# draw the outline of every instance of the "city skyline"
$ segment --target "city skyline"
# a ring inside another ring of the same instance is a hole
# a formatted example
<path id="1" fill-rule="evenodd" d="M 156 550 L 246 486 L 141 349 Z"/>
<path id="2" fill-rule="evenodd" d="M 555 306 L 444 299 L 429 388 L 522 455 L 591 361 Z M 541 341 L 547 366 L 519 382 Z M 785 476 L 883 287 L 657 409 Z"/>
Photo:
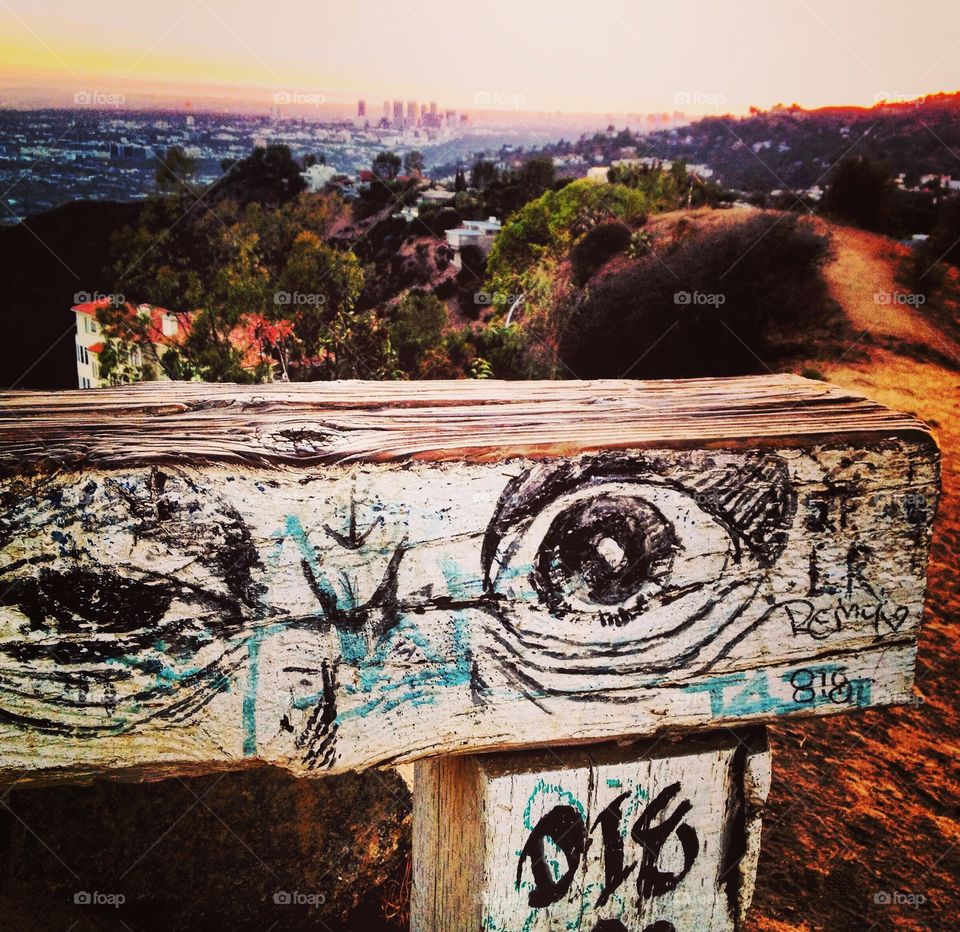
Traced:
<path id="1" fill-rule="evenodd" d="M 40 10 L 26 0 L 5 0 L 0 6 L 0 106 L 68 106 L 78 93 L 98 94 L 136 106 L 224 105 L 245 108 L 269 106 L 273 94 L 310 96 L 316 106 L 354 108 L 361 97 L 375 118 L 380 100 L 429 101 L 441 98 L 450 109 L 562 113 L 645 113 L 681 110 L 691 114 L 744 113 L 750 107 L 796 102 L 805 107 L 836 105 L 869 106 L 880 99 L 903 100 L 960 87 L 960 63 L 952 3 L 930 0 L 908 10 L 888 0 L 873 5 L 868 18 L 855 3 L 802 0 L 776 7 L 753 0 L 678 8 L 644 8 L 617 0 L 602 0 L 592 8 L 569 9 L 537 1 L 521 6 L 493 0 L 480 16 L 453 18 L 448 6 L 432 0 L 383 6 L 363 1 L 332 10 L 293 0 L 280 13 L 216 0 L 183 0 L 135 10 L 114 0 L 92 0 L 81 7 L 54 0 Z"/>

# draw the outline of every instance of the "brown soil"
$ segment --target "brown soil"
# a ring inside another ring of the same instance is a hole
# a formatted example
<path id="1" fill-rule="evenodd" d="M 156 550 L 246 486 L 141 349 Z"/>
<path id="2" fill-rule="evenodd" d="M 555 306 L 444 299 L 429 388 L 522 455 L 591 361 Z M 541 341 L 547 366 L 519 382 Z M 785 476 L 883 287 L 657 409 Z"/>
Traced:
<path id="1" fill-rule="evenodd" d="M 828 380 L 855 389 L 887 405 L 916 413 L 936 429 L 943 453 L 943 496 L 936 525 L 930 566 L 927 610 L 919 645 L 915 705 L 870 712 L 857 716 L 771 727 L 775 780 L 766 817 L 757 891 L 748 928 L 768 932 L 799 932 L 803 930 L 943 930 L 960 928 L 960 810 L 960 701 L 956 687 L 957 635 L 953 629 L 960 600 L 960 377 L 955 366 L 926 361 L 923 356 L 960 362 L 958 348 L 908 305 L 876 305 L 874 293 L 892 288 L 900 249 L 885 238 L 844 228 L 832 228 L 835 255 L 824 271 L 833 296 L 850 320 L 853 340 L 871 347 L 857 362 L 845 357 L 817 365 Z M 913 896 L 913 903 L 883 904 L 884 894 Z"/>

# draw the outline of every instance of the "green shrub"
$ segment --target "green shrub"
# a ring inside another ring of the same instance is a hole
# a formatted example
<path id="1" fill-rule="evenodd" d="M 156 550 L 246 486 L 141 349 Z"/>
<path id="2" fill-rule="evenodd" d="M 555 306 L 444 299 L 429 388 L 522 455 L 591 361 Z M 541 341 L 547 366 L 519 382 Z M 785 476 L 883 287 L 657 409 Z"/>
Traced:
<path id="1" fill-rule="evenodd" d="M 591 278 L 600 267 L 613 257 L 623 252 L 630 246 L 632 234 L 629 227 L 619 221 L 610 221 L 599 224 L 586 232 L 572 247 L 570 255 L 575 281 L 581 285 Z"/>
<path id="2" fill-rule="evenodd" d="M 663 378 L 738 374 L 765 370 L 764 357 L 769 354 L 768 338 L 785 330 L 804 328 L 827 303 L 817 267 L 826 254 L 826 240 L 794 217 L 761 215 L 738 224 L 689 235 L 665 255 L 646 256 L 618 274 L 604 277 L 575 309 L 560 338 L 560 358 L 578 378 L 610 377 Z"/>

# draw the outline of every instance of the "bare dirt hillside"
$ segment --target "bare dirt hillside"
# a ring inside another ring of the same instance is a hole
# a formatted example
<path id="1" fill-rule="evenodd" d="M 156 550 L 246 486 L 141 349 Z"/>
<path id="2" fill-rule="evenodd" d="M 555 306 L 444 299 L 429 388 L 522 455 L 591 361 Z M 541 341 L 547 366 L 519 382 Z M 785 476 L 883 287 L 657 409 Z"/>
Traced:
<path id="1" fill-rule="evenodd" d="M 937 349 L 960 360 L 960 347 L 924 316 L 924 307 L 911 302 L 911 297 L 897 280 L 896 268 L 910 248 L 880 235 L 848 227 L 819 223 L 831 236 L 834 253 L 832 260 L 824 269 L 824 276 L 832 295 L 847 316 L 854 330 L 869 333 L 881 339 L 890 338 Z"/>
<path id="2" fill-rule="evenodd" d="M 758 886 L 750 927 L 768 932 L 806 932 L 810 930 L 943 930 L 960 928 L 960 809 L 960 698 L 956 684 L 960 592 L 960 350 L 915 307 L 875 302 L 874 294 L 893 291 L 901 248 L 884 237 L 831 226 L 835 256 L 823 271 L 833 296 L 850 322 L 848 349 L 817 366 L 828 380 L 858 390 L 888 405 L 915 413 L 936 429 L 943 453 L 943 495 L 936 527 L 930 568 L 927 613 L 920 641 L 914 706 L 772 728 L 774 784 L 765 825 Z"/>

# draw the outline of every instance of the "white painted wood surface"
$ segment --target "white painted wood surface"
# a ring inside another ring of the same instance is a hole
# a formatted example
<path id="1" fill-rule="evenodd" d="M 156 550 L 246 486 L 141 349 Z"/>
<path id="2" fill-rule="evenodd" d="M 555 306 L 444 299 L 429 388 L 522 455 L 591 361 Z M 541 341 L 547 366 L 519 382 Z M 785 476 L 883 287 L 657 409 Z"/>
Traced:
<path id="1" fill-rule="evenodd" d="M 679 740 L 615 747 L 443 758 L 417 763 L 414 812 L 414 875 L 411 928 L 414 932 L 544 932 L 549 929 L 576 932 L 730 932 L 740 928 L 753 890 L 760 839 L 762 806 L 769 788 L 770 758 L 762 728 L 751 732 L 728 731 Z"/>
<path id="2" fill-rule="evenodd" d="M 154 776 L 266 762 L 315 776 L 449 753 L 565 743 L 844 711 L 909 699 L 938 480 L 937 447 L 919 422 L 817 383 L 782 378 L 670 383 L 346 385 L 244 389 L 204 385 L 0 398 L 0 779 L 46 779 L 129 768 L 132 776 Z"/>

